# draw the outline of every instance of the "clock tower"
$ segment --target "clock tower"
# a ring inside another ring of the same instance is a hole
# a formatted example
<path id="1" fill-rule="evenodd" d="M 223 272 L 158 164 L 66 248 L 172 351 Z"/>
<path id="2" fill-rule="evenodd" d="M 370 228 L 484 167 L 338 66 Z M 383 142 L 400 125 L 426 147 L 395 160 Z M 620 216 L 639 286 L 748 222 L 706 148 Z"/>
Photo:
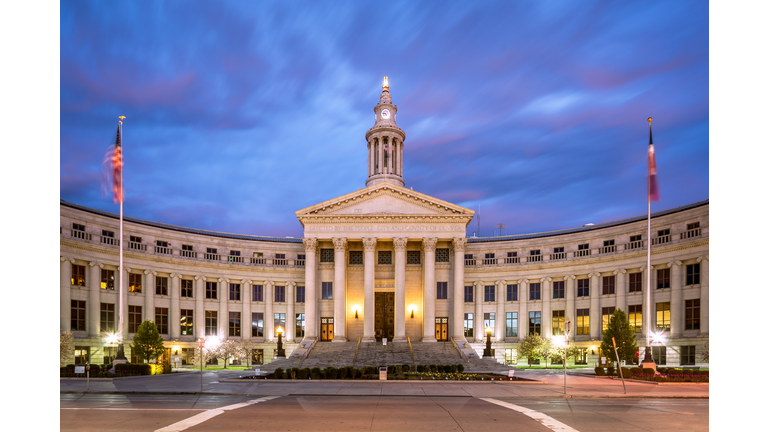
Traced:
<path id="1" fill-rule="evenodd" d="M 396 125 L 396 119 L 397 107 L 392 102 L 389 91 L 388 78 L 384 77 L 380 102 L 374 107 L 375 123 L 373 127 L 367 131 L 366 138 L 368 149 L 368 175 L 366 183 L 366 187 L 384 182 L 388 182 L 404 187 L 402 158 L 405 136 L 405 132 Z"/>

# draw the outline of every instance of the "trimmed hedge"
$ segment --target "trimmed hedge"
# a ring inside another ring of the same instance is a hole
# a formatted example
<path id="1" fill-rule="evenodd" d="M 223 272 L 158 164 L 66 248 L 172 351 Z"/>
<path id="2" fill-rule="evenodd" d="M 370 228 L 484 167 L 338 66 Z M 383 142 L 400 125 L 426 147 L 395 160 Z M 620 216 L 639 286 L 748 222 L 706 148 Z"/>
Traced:
<path id="1" fill-rule="evenodd" d="M 599 366 L 594 368 L 596 376 L 605 376 L 605 371 L 603 367 L 602 367 Z"/>
<path id="2" fill-rule="evenodd" d="M 152 365 L 145 363 L 126 363 L 122 364 L 115 364 L 115 373 L 118 374 L 122 373 L 123 374 L 146 375 L 152 375 Z"/>

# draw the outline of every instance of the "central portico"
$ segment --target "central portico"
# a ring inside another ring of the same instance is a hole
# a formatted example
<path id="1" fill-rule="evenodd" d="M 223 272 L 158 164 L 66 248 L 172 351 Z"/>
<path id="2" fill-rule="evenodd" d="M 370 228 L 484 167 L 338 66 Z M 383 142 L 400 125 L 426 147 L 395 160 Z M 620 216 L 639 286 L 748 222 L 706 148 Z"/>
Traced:
<path id="1" fill-rule="evenodd" d="M 304 241 L 306 256 L 306 333 L 305 340 L 313 340 L 319 336 L 318 326 L 332 318 L 333 341 L 357 340 L 361 336 L 363 342 L 374 342 L 376 338 L 390 337 L 387 320 L 392 318 L 387 311 L 393 292 L 394 326 L 394 343 L 408 340 L 435 341 L 436 309 L 446 316 L 437 320 L 443 322 L 450 316 L 453 338 L 463 339 L 463 318 L 464 252 L 466 228 L 475 212 L 404 187 L 402 162 L 405 134 L 396 124 L 397 107 L 392 104 L 386 77 L 380 101 L 375 108 L 376 122 L 366 135 L 368 146 L 368 178 L 364 189 L 300 210 L 296 214 L 304 229 Z M 441 272 L 441 278 L 448 280 L 446 289 L 452 291 L 452 304 L 436 295 L 436 271 Z M 439 248 L 441 255 L 436 270 L 436 252 Z M 377 323 L 375 310 L 379 313 L 381 322 Z"/>

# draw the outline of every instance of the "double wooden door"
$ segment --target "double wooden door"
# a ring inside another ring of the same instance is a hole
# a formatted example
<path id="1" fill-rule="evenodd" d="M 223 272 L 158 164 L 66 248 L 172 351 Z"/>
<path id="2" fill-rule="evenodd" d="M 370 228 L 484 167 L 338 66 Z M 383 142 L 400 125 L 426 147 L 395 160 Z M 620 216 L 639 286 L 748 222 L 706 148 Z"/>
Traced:
<path id="1" fill-rule="evenodd" d="M 333 317 L 321 317 L 321 324 L 320 341 L 332 341 L 333 337 L 333 333 L 334 319 Z"/>
<path id="2" fill-rule="evenodd" d="M 435 320 L 435 336 L 438 341 L 448 341 L 448 317 L 436 317 Z"/>

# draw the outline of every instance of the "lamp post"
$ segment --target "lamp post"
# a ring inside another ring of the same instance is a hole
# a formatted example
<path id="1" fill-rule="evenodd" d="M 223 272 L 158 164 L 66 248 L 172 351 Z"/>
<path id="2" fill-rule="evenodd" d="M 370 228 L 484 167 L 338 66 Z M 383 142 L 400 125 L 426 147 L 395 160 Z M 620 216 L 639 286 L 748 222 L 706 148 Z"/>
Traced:
<path id="1" fill-rule="evenodd" d="M 568 315 L 565 320 L 564 326 L 565 332 L 565 337 L 564 360 L 564 394 L 567 394 L 566 384 L 567 378 L 567 354 L 569 338 L 569 333 L 571 325 L 570 317 L 569 319 Z"/>
<path id="2" fill-rule="evenodd" d="M 279 325 L 276 331 L 278 334 L 277 349 L 277 353 L 276 357 L 281 358 L 281 357 L 285 358 L 285 352 L 282 345 L 282 339 L 283 329 Z"/>
<path id="3" fill-rule="evenodd" d="M 201 390 L 201 394 L 203 391 L 203 363 L 204 361 L 203 350 L 205 339 L 201 337 L 198 340 L 198 344 L 200 351 L 200 368 Z"/>
<path id="4" fill-rule="evenodd" d="M 485 330 L 486 334 L 486 346 L 483 353 L 483 357 L 489 357 L 493 356 L 491 349 L 491 332 L 492 330 L 489 325 Z"/>

